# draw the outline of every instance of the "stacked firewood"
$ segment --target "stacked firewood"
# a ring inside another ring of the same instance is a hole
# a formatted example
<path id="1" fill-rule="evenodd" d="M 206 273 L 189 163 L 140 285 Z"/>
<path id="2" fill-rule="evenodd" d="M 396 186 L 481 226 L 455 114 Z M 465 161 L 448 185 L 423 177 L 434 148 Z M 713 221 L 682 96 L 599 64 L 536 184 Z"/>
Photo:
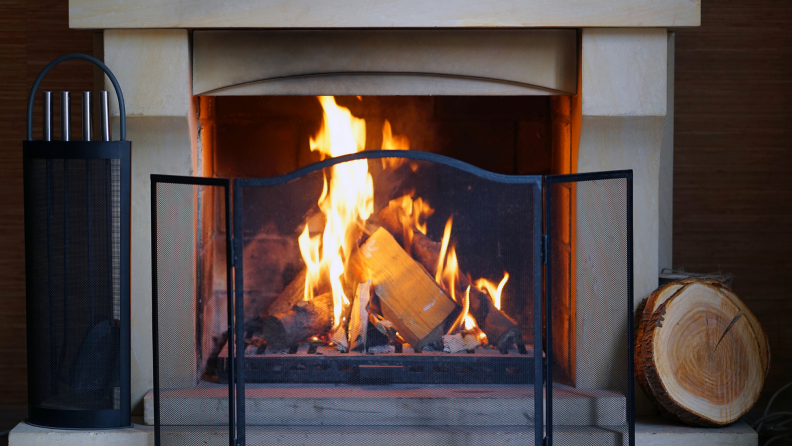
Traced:
<path id="1" fill-rule="evenodd" d="M 348 295 L 353 297 L 352 302 L 345 307 L 341 324 L 336 324 L 332 339 L 343 350 L 365 347 L 367 330 L 369 323 L 394 340 L 404 341 L 418 351 L 427 346 L 442 346 L 444 336 L 452 326 L 458 325 L 462 305 L 454 301 L 435 280 L 442 249 L 441 243 L 433 240 L 418 230 L 403 214 L 402 208 L 393 203 L 380 210 L 375 222 L 361 231 L 357 249 L 347 261 L 345 279 Z M 334 311 L 332 294 L 328 292 L 305 301 L 306 270 L 303 270 L 283 291 L 270 307 L 263 322 L 262 335 L 271 349 L 281 349 L 291 347 L 313 336 L 329 332 L 333 327 Z M 468 311 L 491 344 L 504 351 L 520 339 L 520 329 L 515 321 L 495 306 L 492 295 L 475 287 L 467 276 L 459 275 L 460 288 L 467 291 Z M 460 348 L 470 348 L 471 337 L 463 334 L 447 341 Z"/>

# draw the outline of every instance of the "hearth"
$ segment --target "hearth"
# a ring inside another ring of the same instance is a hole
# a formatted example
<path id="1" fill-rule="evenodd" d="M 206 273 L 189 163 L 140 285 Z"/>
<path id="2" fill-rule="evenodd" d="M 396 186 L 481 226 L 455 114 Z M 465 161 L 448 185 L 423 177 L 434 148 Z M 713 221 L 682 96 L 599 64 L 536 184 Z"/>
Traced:
<path id="1" fill-rule="evenodd" d="M 307 404 L 335 407 L 340 401 L 310 402 L 329 385 L 357 394 L 368 387 L 392 389 L 382 395 L 384 406 L 410 400 L 414 411 L 428 410 L 419 400 L 446 394 L 464 412 L 475 409 L 470 400 L 453 400 L 454 392 L 481 392 L 493 408 L 507 401 L 509 392 L 530 392 L 514 401 L 526 409 L 525 430 L 537 445 L 554 431 L 561 445 L 590 427 L 607 430 L 605 442 L 629 445 L 633 421 L 630 344 L 631 310 L 631 173 L 626 171 L 554 176 L 496 174 L 440 154 L 394 148 L 400 137 L 384 120 L 382 147 L 390 150 L 368 150 L 364 123 L 331 97 L 320 98 L 324 117 L 309 146 L 326 159 L 277 177 L 221 179 L 152 175 L 155 344 L 154 414 L 157 436 L 183 430 L 191 401 L 226 401 L 211 423 L 228 425 L 229 438 L 240 439 L 264 422 L 258 409 L 286 398 L 297 408 Z M 591 358 L 601 352 L 610 359 L 607 366 L 577 363 L 582 347 Z M 330 413 L 307 423 L 349 424 Z M 443 424 L 429 411 L 426 425 Z M 586 412 L 571 417 L 577 404 Z"/>

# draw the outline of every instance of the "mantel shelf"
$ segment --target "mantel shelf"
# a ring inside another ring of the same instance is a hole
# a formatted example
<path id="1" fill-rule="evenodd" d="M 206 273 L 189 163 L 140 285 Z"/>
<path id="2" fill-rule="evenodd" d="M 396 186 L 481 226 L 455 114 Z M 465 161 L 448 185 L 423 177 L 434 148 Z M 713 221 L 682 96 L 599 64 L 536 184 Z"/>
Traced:
<path id="1" fill-rule="evenodd" d="M 186 2 L 179 0 L 69 0 L 70 27 L 79 29 L 144 28 L 417 28 L 580 27 L 680 27 L 700 25 L 700 0 L 635 0 L 627 2 L 623 0 L 427 0 L 398 0 L 386 2 L 373 2 L 365 0 L 316 1 L 312 0 L 243 0 L 232 2 L 217 0 L 197 0 Z"/>

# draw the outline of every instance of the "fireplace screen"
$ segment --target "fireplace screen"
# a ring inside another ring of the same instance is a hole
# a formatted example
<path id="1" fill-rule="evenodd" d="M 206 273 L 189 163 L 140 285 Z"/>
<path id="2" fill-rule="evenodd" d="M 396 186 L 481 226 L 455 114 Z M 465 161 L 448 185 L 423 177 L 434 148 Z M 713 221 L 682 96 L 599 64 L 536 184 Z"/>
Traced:
<path id="1" fill-rule="evenodd" d="M 545 178 L 545 233 L 547 238 L 546 293 L 546 327 L 545 338 L 548 351 L 546 396 L 547 404 L 548 446 L 607 445 L 634 445 L 634 434 L 632 330 L 633 289 L 632 260 L 632 171 L 550 176 Z M 571 414 L 567 402 L 575 399 L 591 408 L 584 414 Z"/>
<path id="2" fill-rule="evenodd" d="M 466 439 L 461 444 L 489 444 L 492 435 L 511 438 L 519 444 L 568 444 L 631 444 L 632 390 L 628 365 L 631 292 L 629 173 L 596 174 L 592 182 L 572 176 L 547 177 L 543 204 L 542 177 L 497 175 L 440 155 L 394 150 L 361 152 L 332 158 L 280 177 L 229 180 L 153 176 L 154 310 L 155 373 L 154 408 L 157 444 L 269 444 L 295 435 L 324 442 L 322 426 L 351 431 L 347 443 L 363 445 L 365 433 L 351 426 L 365 426 L 369 435 L 385 432 L 399 436 L 399 444 L 438 444 L 444 434 Z M 579 314 L 598 299 L 610 299 L 607 313 Z M 588 329 L 596 330 L 600 337 L 585 337 Z M 602 362 L 586 357 L 603 353 Z"/>
<path id="3" fill-rule="evenodd" d="M 233 304 L 231 288 L 231 248 L 229 203 L 230 199 L 229 180 L 152 175 L 151 193 L 152 207 L 152 315 L 154 367 L 153 423 L 155 427 L 155 444 L 180 445 L 206 444 L 207 435 L 220 437 L 219 444 L 233 444 L 235 437 L 234 386 L 216 384 L 216 350 L 227 343 L 233 326 Z M 228 375 L 235 373 L 232 366 L 221 373 Z M 213 411 L 208 409 L 214 403 Z"/>

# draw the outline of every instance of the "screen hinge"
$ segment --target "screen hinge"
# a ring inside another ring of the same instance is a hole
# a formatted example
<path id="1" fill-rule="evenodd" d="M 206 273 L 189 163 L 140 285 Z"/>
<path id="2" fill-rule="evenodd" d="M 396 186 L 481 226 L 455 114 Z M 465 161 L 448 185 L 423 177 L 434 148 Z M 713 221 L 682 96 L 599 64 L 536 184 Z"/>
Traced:
<path id="1" fill-rule="evenodd" d="M 544 266 L 545 265 L 547 264 L 549 244 L 548 241 L 548 236 L 546 235 L 542 235 L 541 242 L 541 262 Z"/>

